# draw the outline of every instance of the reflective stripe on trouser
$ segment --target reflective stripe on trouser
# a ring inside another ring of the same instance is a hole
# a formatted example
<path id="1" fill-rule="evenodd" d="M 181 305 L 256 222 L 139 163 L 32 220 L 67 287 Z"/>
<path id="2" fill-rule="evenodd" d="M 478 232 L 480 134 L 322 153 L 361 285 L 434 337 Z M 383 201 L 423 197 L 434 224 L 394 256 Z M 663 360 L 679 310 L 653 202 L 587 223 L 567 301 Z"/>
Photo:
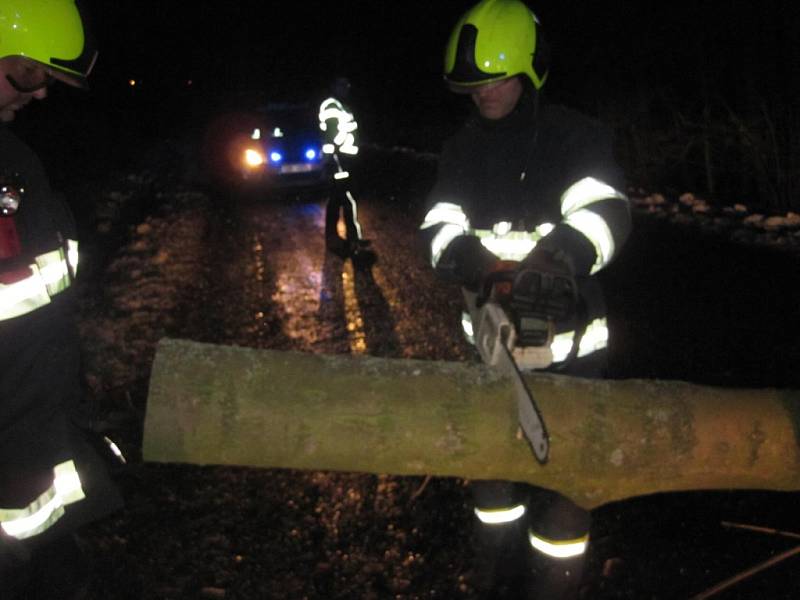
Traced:
<path id="1" fill-rule="evenodd" d="M 358 219 L 357 203 L 356 202 L 350 191 L 346 191 L 345 194 L 351 208 L 350 208 L 352 215 L 352 220 L 356 231 L 357 239 L 362 239 L 362 232 L 360 223 Z"/>
<path id="2" fill-rule="evenodd" d="M 34 262 L 27 266 L 30 274 L 20 280 L 10 283 L 0 283 L 0 320 L 11 319 L 28 313 L 50 303 L 52 297 L 68 288 L 77 269 L 78 259 L 77 241 L 69 240 L 67 244 L 67 249 L 61 248 L 44 253 L 36 257 Z"/>
<path id="3" fill-rule="evenodd" d="M 357 203 L 351 192 L 347 190 L 338 189 L 333 191 L 326 208 L 326 219 L 325 234 L 327 239 L 339 237 L 337 230 L 337 225 L 341 213 L 344 219 L 346 230 L 346 238 L 350 241 L 358 240 L 362 239 L 362 230 L 358 218 Z"/>
<path id="4" fill-rule="evenodd" d="M 357 193 L 358 179 L 351 174 L 349 161 L 341 159 L 338 154 L 334 153 L 333 157 L 335 165 L 333 187 L 331 191 L 326 210 L 326 227 L 325 234 L 327 240 L 339 237 L 337 226 L 341 212 L 346 228 L 346 239 L 351 242 L 363 239 L 361 226 L 358 217 L 358 209 L 356 200 L 353 191 Z M 336 175 L 345 175 L 347 176 L 336 180 Z"/>
<path id="5" fill-rule="evenodd" d="M 24 539 L 42 533 L 58 521 L 64 514 L 64 507 L 83 499 L 85 495 L 73 460 L 69 460 L 54 466 L 53 471 L 53 481 L 49 488 L 25 507 L 12 509 L 0 507 L 0 526 L 7 535 L 19 539 Z"/>
<path id="6" fill-rule="evenodd" d="M 549 539 L 529 529 L 528 533 L 530 545 L 537 551 L 552 558 L 571 558 L 583 555 L 588 547 L 589 537 L 588 533 L 579 537 L 563 540 L 559 540 Z"/>
<path id="7" fill-rule="evenodd" d="M 541 555 L 555 559 L 568 559 L 583 555 L 588 547 L 590 520 L 589 513 L 557 492 L 520 483 L 501 481 L 475 481 L 472 489 L 475 500 L 474 512 L 481 526 L 489 530 L 525 531 L 530 548 Z"/>
<path id="8" fill-rule="evenodd" d="M 531 547 L 536 551 L 551 558 L 564 559 L 576 557 L 584 554 L 588 548 L 589 538 L 588 531 L 582 535 L 560 539 L 550 538 L 536 531 L 533 527 L 529 527 L 527 531 L 528 540 Z M 491 509 L 483 509 L 476 507 L 474 513 L 484 526 L 500 527 L 515 523 L 521 519 L 527 511 L 524 505 L 509 506 Z"/>

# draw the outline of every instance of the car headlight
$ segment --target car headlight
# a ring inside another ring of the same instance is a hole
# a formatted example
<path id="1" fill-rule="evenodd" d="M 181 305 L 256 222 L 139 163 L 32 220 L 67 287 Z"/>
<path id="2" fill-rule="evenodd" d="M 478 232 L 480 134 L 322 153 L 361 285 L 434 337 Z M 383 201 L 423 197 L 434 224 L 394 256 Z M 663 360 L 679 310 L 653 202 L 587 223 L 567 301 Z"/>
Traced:
<path id="1" fill-rule="evenodd" d="M 273 151 L 275 150 L 271 151 L 269 155 L 269 159 L 271 163 L 280 163 L 283 159 L 283 154 L 278 151 Z"/>
<path id="2" fill-rule="evenodd" d="M 309 161 L 313 161 L 314 160 L 318 157 L 318 153 L 316 149 L 311 147 L 306 149 L 304 154 L 306 159 Z"/>
<path id="3" fill-rule="evenodd" d="M 243 157 L 244 163 L 247 167 L 254 168 L 258 167 L 264 164 L 265 160 L 263 153 L 255 149 L 249 148 L 244 151 L 244 155 Z"/>

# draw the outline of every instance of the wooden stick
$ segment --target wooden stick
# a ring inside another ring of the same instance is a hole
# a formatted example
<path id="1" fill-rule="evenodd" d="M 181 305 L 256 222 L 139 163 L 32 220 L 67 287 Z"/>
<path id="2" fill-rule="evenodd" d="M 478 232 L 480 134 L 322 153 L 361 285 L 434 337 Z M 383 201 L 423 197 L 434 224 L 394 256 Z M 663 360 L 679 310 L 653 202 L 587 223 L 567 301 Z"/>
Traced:
<path id="1" fill-rule="evenodd" d="M 735 522 L 722 521 L 721 523 L 723 527 L 742 529 L 752 531 L 785 537 L 800 539 L 800 534 L 797 533 L 784 531 L 765 527 L 746 524 L 734 523 Z"/>
<path id="2" fill-rule="evenodd" d="M 693 597 L 691 600 L 704 600 L 762 571 L 773 566 L 778 563 L 800 553 L 800 546 L 797 546 L 736 575 Z"/>

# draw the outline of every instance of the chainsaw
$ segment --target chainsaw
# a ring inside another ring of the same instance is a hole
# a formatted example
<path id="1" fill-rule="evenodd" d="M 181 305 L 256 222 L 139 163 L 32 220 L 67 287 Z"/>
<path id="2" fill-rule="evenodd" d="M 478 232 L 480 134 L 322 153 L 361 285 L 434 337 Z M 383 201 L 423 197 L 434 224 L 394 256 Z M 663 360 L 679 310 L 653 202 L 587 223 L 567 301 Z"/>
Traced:
<path id="1" fill-rule="evenodd" d="M 552 344 L 556 323 L 570 317 L 577 303 L 577 289 L 574 279 L 567 274 L 533 268 L 519 269 L 519 263 L 512 261 L 500 261 L 484 279 L 478 292 L 463 288 L 464 299 L 472 322 L 475 345 L 484 363 L 499 369 L 514 380 L 520 426 L 537 460 L 542 464 L 546 463 L 549 452 L 549 441 L 543 419 L 532 395 L 521 374 L 521 370 L 545 369 L 553 363 Z"/>

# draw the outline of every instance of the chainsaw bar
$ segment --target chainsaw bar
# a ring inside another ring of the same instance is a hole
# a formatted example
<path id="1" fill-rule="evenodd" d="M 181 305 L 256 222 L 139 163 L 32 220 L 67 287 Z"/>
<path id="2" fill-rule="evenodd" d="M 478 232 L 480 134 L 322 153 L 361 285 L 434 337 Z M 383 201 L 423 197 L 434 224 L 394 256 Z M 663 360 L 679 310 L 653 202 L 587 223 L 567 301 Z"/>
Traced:
<path id="1" fill-rule="evenodd" d="M 515 391 L 517 399 L 518 418 L 520 426 L 538 462 L 543 465 L 547 462 L 549 453 L 549 438 L 541 415 L 532 394 L 524 380 L 509 349 L 503 344 L 503 352 L 498 353 L 500 358 L 497 364 L 503 371 L 511 377 L 514 382 Z"/>
<path id="2" fill-rule="evenodd" d="M 549 440 L 543 419 L 531 392 L 526 384 L 510 349 L 514 342 L 514 328 L 501 306 L 493 302 L 485 302 L 479 310 L 476 305 L 476 294 L 463 289 L 464 297 L 473 325 L 477 329 L 474 333 L 476 347 L 485 364 L 495 367 L 513 380 L 517 404 L 519 424 L 538 462 L 543 465 L 547 462 L 549 453 Z"/>

